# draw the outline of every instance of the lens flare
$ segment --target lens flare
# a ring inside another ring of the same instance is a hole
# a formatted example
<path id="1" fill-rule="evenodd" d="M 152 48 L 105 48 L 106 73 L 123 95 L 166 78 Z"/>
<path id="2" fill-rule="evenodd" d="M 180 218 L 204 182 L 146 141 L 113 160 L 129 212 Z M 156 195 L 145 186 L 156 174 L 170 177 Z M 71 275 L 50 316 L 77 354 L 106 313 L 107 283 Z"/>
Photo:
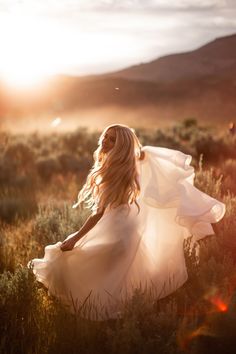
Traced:
<path id="1" fill-rule="evenodd" d="M 209 290 L 209 292 L 205 294 L 204 298 L 216 307 L 216 309 L 220 312 L 225 312 L 228 310 L 228 306 L 222 299 L 219 294 L 219 292 L 217 288 L 213 287 Z"/>
<path id="2" fill-rule="evenodd" d="M 54 119 L 51 123 L 51 127 L 54 127 L 52 128 L 59 126 L 60 125 L 62 121 L 60 117 L 58 117 Z"/>
<path id="3" fill-rule="evenodd" d="M 222 312 L 226 312 L 228 309 L 227 303 L 226 305 L 219 297 L 213 297 L 209 299 L 212 304 L 215 305 L 218 310 L 218 311 Z"/>

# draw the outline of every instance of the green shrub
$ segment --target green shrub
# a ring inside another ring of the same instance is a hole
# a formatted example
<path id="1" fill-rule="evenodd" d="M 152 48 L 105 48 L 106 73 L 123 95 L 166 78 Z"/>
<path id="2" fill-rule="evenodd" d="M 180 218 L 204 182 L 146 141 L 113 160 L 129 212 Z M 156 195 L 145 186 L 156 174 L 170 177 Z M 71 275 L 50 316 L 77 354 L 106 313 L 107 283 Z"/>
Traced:
<path id="1" fill-rule="evenodd" d="M 0 191 L 0 220 L 8 223 L 12 223 L 17 219 L 26 219 L 32 217 L 36 213 L 38 208 L 36 198 L 33 189 L 31 192 L 22 190 L 13 188 L 14 189 L 7 189 Z"/>
<path id="2" fill-rule="evenodd" d="M 53 175 L 59 173 L 60 171 L 60 164 L 57 158 L 53 158 L 49 157 L 51 158 L 42 158 L 37 160 L 36 164 L 37 172 L 44 182 L 49 181 Z"/>
<path id="3" fill-rule="evenodd" d="M 0 275 L 0 315 L 1 319 L 0 326 L 1 335 L 0 350 L 1 353 L 17 353 L 21 354 L 38 352 L 44 349 L 43 341 L 46 341 L 40 333 L 40 323 L 39 298 L 37 293 L 37 289 L 33 274 L 25 268 L 18 268 L 15 273 L 5 272 Z M 39 347 L 40 344 L 41 350 Z"/>
<path id="4" fill-rule="evenodd" d="M 53 205 L 39 205 L 39 211 L 35 218 L 32 231 L 32 235 L 35 240 L 42 246 L 64 240 L 68 235 L 74 232 L 80 228 L 84 219 L 86 215 L 86 211 L 78 211 L 78 209 L 72 209 L 72 205 L 65 203 L 57 206 Z"/>

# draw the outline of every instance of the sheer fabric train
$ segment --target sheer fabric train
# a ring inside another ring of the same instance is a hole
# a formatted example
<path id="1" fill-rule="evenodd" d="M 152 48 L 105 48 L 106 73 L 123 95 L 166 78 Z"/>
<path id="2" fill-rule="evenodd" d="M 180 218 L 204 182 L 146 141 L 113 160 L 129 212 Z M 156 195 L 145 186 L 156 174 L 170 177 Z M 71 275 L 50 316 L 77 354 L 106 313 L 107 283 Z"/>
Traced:
<path id="1" fill-rule="evenodd" d="M 46 246 L 44 258 L 40 259 L 34 259 L 28 263 L 28 268 L 32 265 L 36 279 L 47 287 L 49 293 L 58 297 L 68 308 L 72 313 L 79 312 L 82 316 L 96 320 L 118 317 L 124 300 L 131 297 L 135 288 L 147 289 L 152 288 L 158 298 L 164 297 L 171 293 L 184 284 L 188 277 L 185 262 L 183 248 L 183 240 L 191 236 L 196 240 L 215 233 L 211 224 L 221 220 L 225 213 L 225 204 L 202 192 L 194 186 L 194 168 L 190 165 L 192 157 L 177 150 L 158 147 L 144 146 L 145 160 L 136 162 L 139 173 L 141 193 L 137 201 L 141 209 L 139 215 L 136 204 L 131 205 L 130 212 L 125 204 L 115 208 L 107 208 L 103 216 L 91 231 L 76 243 L 74 249 L 70 251 L 62 252 L 60 248 L 61 242 Z"/>

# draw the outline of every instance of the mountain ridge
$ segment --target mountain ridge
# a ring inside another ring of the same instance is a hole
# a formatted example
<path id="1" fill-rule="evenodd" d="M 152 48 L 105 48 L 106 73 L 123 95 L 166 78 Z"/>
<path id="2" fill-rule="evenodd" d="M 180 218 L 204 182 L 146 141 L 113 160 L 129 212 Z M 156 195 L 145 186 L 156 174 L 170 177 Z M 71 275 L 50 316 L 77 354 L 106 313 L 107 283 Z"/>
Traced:
<path id="1" fill-rule="evenodd" d="M 115 111 L 115 106 L 124 110 L 137 111 L 147 107 L 152 107 L 152 119 L 163 117 L 172 121 L 181 117 L 194 117 L 200 120 L 206 119 L 213 122 L 217 120 L 224 122 L 236 118 L 236 106 L 234 102 L 236 94 L 236 33 L 229 36 L 221 37 L 190 52 L 169 55 L 155 60 L 149 63 L 133 66 L 117 72 L 99 75 L 92 75 L 80 77 L 71 77 L 63 75 L 53 78 L 46 89 L 19 95 L 15 93 L 4 91 L 4 87 L 0 87 L 0 118 L 3 117 L 42 116 L 46 114 L 57 115 L 81 110 L 100 109 L 112 106 L 111 113 Z M 147 116 L 151 112 L 147 109 Z"/>
<path id="2" fill-rule="evenodd" d="M 171 82 L 180 79 L 186 79 L 209 75 L 222 75 L 222 72 L 232 70 L 236 71 L 236 34 L 230 34 L 232 35 L 217 38 L 214 40 L 194 50 L 176 54 L 172 54 L 155 59 L 150 62 L 136 65 L 108 74 L 107 77 L 120 77 L 128 79 L 159 82 L 164 83 Z"/>

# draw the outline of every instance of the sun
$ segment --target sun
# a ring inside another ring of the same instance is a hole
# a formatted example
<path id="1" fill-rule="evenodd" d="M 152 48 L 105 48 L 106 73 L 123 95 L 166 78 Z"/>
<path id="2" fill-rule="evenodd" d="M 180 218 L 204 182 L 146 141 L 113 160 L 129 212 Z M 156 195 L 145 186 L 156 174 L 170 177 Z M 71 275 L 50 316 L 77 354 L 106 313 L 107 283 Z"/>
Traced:
<path id="1" fill-rule="evenodd" d="M 0 66 L 0 80 L 4 80 L 5 84 L 19 88 L 28 88 L 37 85 L 45 80 L 50 76 L 58 73 L 64 70 L 67 65 L 67 52 L 62 50 L 62 44 L 65 40 L 65 31 L 57 22 L 49 21 L 40 18 L 31 18 L 19 16 L 12 16 L 0 22 L 1 55 Z"/>
<path id="2" fill-rule="evenodd" d="M 72 19 L 65 14 L 64 18 L 55 16 L 54 17 L 49 14 L 44 16 L 35 14 L 30 12 L 26 15 L 27 11 L 22 11 L 18 13 L 0 13 L 0 84 L 4 79 L 4 82 L 14 88 L 30 88 L 44 82 L 50 77 L 59 74 L 79 75 L 81 76 L 101 72 L 106 72 L 110 67 L 109 61 L 115 65 L 132 56 L 137 57 L 138 51 L 133 51 L 134 43 L 132 38 L 115 33 L 111 33 L 101 26 L 98 31 L 91 15 L 85 17 L 88 21 L 83 18 L 84 14 L 80 14 L 79 19 Z M 125 54 L 121 51 L 125 48 Z"/>

